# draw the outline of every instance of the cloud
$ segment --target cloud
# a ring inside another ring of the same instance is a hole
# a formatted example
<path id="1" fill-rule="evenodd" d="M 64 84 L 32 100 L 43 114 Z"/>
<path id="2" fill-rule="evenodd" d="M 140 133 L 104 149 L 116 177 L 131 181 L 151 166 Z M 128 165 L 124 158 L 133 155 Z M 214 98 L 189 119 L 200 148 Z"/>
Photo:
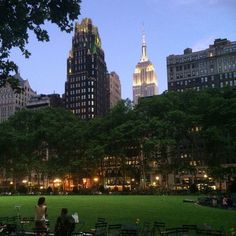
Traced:
<path id="1" fill-rule="evenodd" d="M 195 4 L 202 5 L 202 4 L 206 6 L 206 5 L 213 6 L 217 5 L 222 6 L 231 6 L 235 7 L 236 5 L 236 1 L 234 0 L 171 0 L 172 2 L 173 3 L 177 5 L 191 5 Z"/>
<path id="2" fill-rule="evenodd" d="M 194 45 L 192 47 L 193 51 L 198 51 L 203 50 L 208 48 L 210 44 L 213 44 L 215 39 L 218 37 L 216 36 L 210 35 L 212 36 L 206 37 L 208 38 L 203 38 L 194 43 Z"/>
<path id="3" fill-rule="evenodd" d="M 175 1 L 177 4 L 181 4 L 186 5 L 198 3 L 199 4 L 200 2 L 200 4 L 202 3 L 212 5 L 218 4 L 219 2 L 219 0 L 179 0 Z"/>
<path id="4" fill-rule="evenodd" d="M 216 0 L 208 0 L 209 4 L 212 5 L 216 4 L 220 1 Z"/>

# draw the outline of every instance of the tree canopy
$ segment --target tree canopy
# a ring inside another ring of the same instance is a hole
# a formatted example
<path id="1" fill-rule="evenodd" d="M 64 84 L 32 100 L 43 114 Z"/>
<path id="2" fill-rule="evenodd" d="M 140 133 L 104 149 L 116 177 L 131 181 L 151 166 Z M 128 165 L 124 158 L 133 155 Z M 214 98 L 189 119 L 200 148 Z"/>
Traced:
<path id="1" fill-rule="evenodd" d="M 47 21 L 57 25 L 62 31 L 71 32 L 73 29 L 73 21 L 76 20 L 80 12 L 80 0 L 73 0 L 69 1 L 65 0 L 58 1 L 52 0 L 43 0 L 39 1 L 29 0 L 4 0 L 0 2 L 0 75 L 0 86 L 4 86 L 7 81 L 11 84 L 13 88 L 17 87 L 17 83 L 11 75 L 19 70 L 18 69 L 17 65 L 9 59 L 11 49 L 15 47 L 20 49 L 23 55 L 27 58 L 30 56 L 30 52 L 27 50 L 26 46 L 29 40 L 29 32 L 33 31 L 39 41 L 49 41 L 49 36 L 47 30 L 42 27 Z"/>
<path id="2" fill-rule="evenodd" d="M 201 165 L 207 165 L 214 178 L 222 178 L 222 175 L 217 175 L 225 164 L 236 163 L 236 113 L 236 90 L 232 88 L 226 88 L 222 90 L 215 89 L 200 92 L 188 91 L 181 93 L 169 93 L 149 98 L 143 98 L 137 106 L 132 107 L 129 101 L 122 101 L 104 117 L 95 118 L 88 121 L 80 120 L 70 112 L 63 109 L 48 108 L 36 111 L 25 110 L 18 112 L 6 122 L 0 124 L 0 160 L 1 166 L 9 169 L 8 173 L 14 176 L 23 175 L 32 171 L 46 171 L 48 176 L 62 176 L 69 172 L 78 179 L 84 176 L 94 176 L 100 173 L 100 178 L 104 174 L 103 167 L 103 157 L 112 157 L 114 162 L 120 167 L 120 172 L 113 175 L 130 176 L 140 180 L 144 179 L 149 170 L 149 163 L 155 161 L 158 165 L 158 172 L 165 176 L 165 185 L 168 186 L 168 175 L 174 171 L 187 171 L 196 176 L 196 166 L 189 164 L 195 162 Z M 49 159 L 45 162 L 44 149 L 48 149 Z M 138 164 L 129 166 L 130 160 Z"/>

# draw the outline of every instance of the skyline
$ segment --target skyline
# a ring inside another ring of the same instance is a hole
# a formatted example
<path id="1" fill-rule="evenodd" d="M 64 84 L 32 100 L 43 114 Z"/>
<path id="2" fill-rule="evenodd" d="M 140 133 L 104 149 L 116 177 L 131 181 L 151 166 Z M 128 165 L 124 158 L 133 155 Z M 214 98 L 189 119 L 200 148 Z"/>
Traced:
<path id="1" fill-rule="evenodd" d="M 81 14 L 78 20 L 80 23 L 82 19 L 87 17 L 92 19 L 94 25 L 98 27 L 107 66 L 108 72 L 114 71 L 119 75 L 121 83 L 122 99 L 129 98 L 132 100 L 132 83 L 133 73 L 136 65 L 139 61 L 141 56 L 142 35 L 143 27 L 146 36 L 147 48 L 147 53 L 150 60 L 154 65 L 158 80 L 159 94 L 167 89 L 166 57 L 172 54 L 183 54 L 184 48 L 191 47 L 195 51 L 208 48 L 209 44 L 213 44 L 215 38 L 227 38 L 231 41 L 236 41 L 236 27 L 232 28 L 236 23 L 236 16 L 234 13 L 236 9 L 236 1 L 232 0 L 169 0 L 165 1 L 157 0 L 139 0 L 139 2 L 132 0 L 126 1 L 114 0 L 111 5 L 109 0 L 101 0 L 96 2 L 92 0 L 83 0 L 81 6 Z M 27 47 L 32 54 L 29 59 L 25 59 L 19 52 L 19 50 L 12 50 L 11 57 L 17 64 L 21 75 L 23 79 L 28 79 L 31 86 L 38 94 L 42 93 L 47 94 L 55 92 L 60 94 L 64 93 L 64 87 L 66 79 L 66 62 L 70 49 L 71 51 L 73 31 L 69 34 L 62 32 L 55 26 L 51 24 L 46 24 L 45 28 L 49 31 L 50 42 L 38 42 L 36 38 L 30 33 L 29 43 Z"/>

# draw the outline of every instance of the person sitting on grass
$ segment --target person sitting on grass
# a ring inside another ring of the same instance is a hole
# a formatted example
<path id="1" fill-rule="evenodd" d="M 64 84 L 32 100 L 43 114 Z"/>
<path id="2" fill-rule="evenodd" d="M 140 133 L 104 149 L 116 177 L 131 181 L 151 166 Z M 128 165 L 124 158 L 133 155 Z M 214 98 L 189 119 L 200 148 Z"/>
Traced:
<path id="1" fill-rule="evenodd" d="M 222 200 L 222 204 L 223 208 L 228 208 L 228 199 L 225 195 Z"/>
<path id="2" fill-rule="evenodd" d="M 70 215 L 68 215 L 68 209 L 66 208 L 62 208 L 61 210 L 61 214 L 57 219 L 55 226 L 55 236 L 71 236 L 73 231 L 74 231 L 75 227 L 75 222 L 74 218 Z"/>

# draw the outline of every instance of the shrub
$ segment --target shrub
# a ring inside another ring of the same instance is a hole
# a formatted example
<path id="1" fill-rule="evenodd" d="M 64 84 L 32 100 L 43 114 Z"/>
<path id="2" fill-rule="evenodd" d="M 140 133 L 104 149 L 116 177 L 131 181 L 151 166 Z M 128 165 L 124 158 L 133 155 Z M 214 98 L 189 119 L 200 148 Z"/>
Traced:
<path id="1" fill-rule="evenodd" d="M 190 185 L 189 189 L 190 193 L 194 193 L 198 192 L 198 189 L 196 184 L 191 184 L 193 185 Z"/>

